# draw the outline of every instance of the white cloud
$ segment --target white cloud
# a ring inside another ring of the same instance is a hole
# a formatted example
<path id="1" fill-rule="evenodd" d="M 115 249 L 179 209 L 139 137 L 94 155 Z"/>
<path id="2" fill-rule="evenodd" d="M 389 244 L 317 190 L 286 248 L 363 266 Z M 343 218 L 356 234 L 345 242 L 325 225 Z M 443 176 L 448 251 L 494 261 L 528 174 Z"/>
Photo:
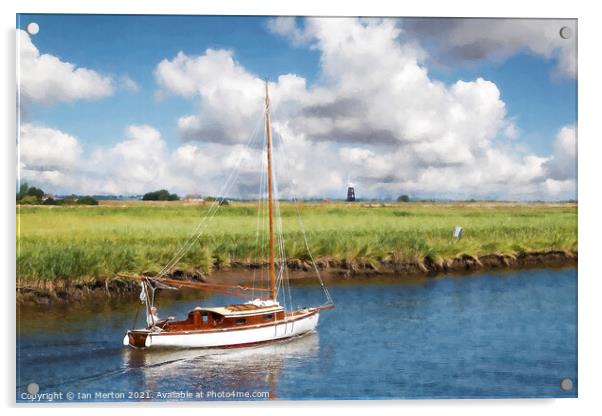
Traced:
<path id="1" fill-rule="evenodd" d="M 566 184 L 566 181 L 575 181 L 577 174 L 577 138 L 575 126 L 571 125 L 561 128 L 556 137 L 554 143 L 554 152 L 551 158 L 547 162 L 545 166 L 548 175 L 550 179 L 556 181 L 550 185 L 552 189 L 562 189 L 558 183 L 560 181 Z"/>
<path id="2" fill-rule="evenodd" d="M 164 60 L 159 63 L 155 71 L 155 77 L 159 86 L 164 94 L 173 94 L 185 97 L 198 97 L 204 102 L 200 114 L 183 116 L 178 122 L 178 126 L 183 136 L 189 139 L 199 139 L 205 141 L 240 143 L 247 139 L 249 132 L 249 125 L 261 110 L 262 85 L 260 80 L 252 76 L 234 60 L 232 51 L 208 49 L 203 56 L 189 57 L 181 51 L 172 61 Z M 227 107 L 229 113 L 224 112 Z M 228 114 L 227 119 L 223 118 Z"/>
<path id="3" fill-rule="evenodd" d="M 187 140 L 197 140 L 205 142 L 216 142 L 234 144 L 246 143 L 264 108 L 264 81 L 250 73 L 235 60 L 232 51 L 207 49 L 202 56 L 189 56 L 180 51 L 173 60 L 163 60 L 156 67 L 155 76 L 159 89 L 159 97 L 171 94 L 189 98 L 198 98 L 201 104 L 199 113 L 179 117 L 177 124 L 181 135 Z M 273 105 L 280 105 L 280 97 L 291 103 L 305 95 L 305 79 L 289 74 L 280 76 L 276 82 L 271 84 L 271 97 Z"/>
<path id="4" fill-rule="evenodd" d="M 269 31 L 277 35 L 283 36 L 287 38 L 295 45 L 299 46 L 307 44 L 310 40 L 307 33 L 303 30 L 299 28 L 295 17 L 283 17 L 270 18 L 267 23 L 267 27 Z"/>
<path id="5" fill-rule="evenodd" d="M 303 79 L 294 75 L 281 76 L 271 86 L 272 103 L 303 133 L 311 140 L 326 140 L 342 142 L 381 142 L 391 144 L 426 140 L 433 141 L 447 134 L 465 136 L 474 143 L 489 137 L 505 117 L 505 107 L 495 84 L 481 79 L 471 82 L 459 81 L 450 88 L 429 78 L 426 69 L 419 64 L 423 52 L 412 45 L 399 45 L 397 41 L 400 31 L 391 20 L 319 19 L 307 19 L 305 26 L 304 39 L 311 40 L 321 53 L 322 69 L 328 82 L 308 90 Z M 173 94 L 199 99 L 200 113 L 181 117 L 177 123 L 185 139 L 239 143 L 244 141 L 262 106 L 263 95 L 262 80 L 250 73 L 235 60 L 231 51 L 207 50 L 204 55 L 194 57 L 180 53 L 172 60 L 163 60 L 157 67 L 155 73 L 162 94 Z M 296 34 L 300 28 L 290 27 Z"/>
<path id="6" fill-rule="evenodd" d="M 171 151 L 159 131 L 149 125 L 131 125 L 126 128 L 124 138 L 112 146 L 99 147 L 85 153 L 76 137 L 55 129 L 25 124 L 21 125 L 19 150 L 20 162 L 19 167 L 21 178 L 54 193 L 101 194 L 139 194 L 158 189 L 165 188 L 183 195 L 191 192 L 216 195 L 235 165 L 241 164 L 241 179 L 231 191 L 235 194 L 247 193 L 256 189 L 261 161 L 261 155 L 257 149 L 249 149 L 243 145 L 227 145 L 212 143 L 201 147 L 194 144 L 185 144 Z"/>
<path id="7" fill-rule="evenodd" d="M 148 125 L 129 125 L 126 130 L 124 140 L 108 148 L 100 148 L 93 151 L 89 160 L 88 167 L 91 180 L 89 186 L 103 193 L 115 194 L 126 193 L 134 194 L 146 192 L 157 187 L 161 188 L 173 184 L 173 178 L 170 170 L 168 149 L 159 131 Z"/>
<path id="8" fill-rule="evenodd" d="M 71 193 L 137 193 L 148 189 L 147 186 L 159 185 L 170 178 L 168 155 L 165 143 L 157 130 L 148 126 L 128 126 L 124 140 L 111 147 L 97 149 L 90 154 L 85 153 L 77 138 L 56 129 L 28 124 L 23 124 L 20 129 L 19 146 L 20 168 L 21 179 L 35 183 L 52 192 Z"/>
<path id="9" fill-rule="evenodd" d="M 520 130 L 519 129 L 514 122 L 510 121 L 509 121 L 504 128 L 504 134 L 509 140 L 513 140 L 518 138 L 520 134 Z"/>
<path id="10" fill-rule="evenodd" d="M 78 67 L 71 63 L 62 61 L 58 58 L 49 54 L 42 54 L 32 42 L 28 33 L 22 30 L 17 31 L 19 62 L 18 72 L 19 76 L 19 90 L 22 103 L 33 102 L 47 104 L 79 100 L 91 100 L 106 97 L 112 95 L 114 91 L 113 82 L 110 77 L 103 76 L 90 69 Z"/>
<path id="11" fill-rule="evenodd" d="M 124 90 L 131 92 L 136 92 L 140 91 L 140 87 L 139 84 L 130 77 L 128 75 L 124 75 L 119 78 L 120 87 Z"/>
<path id="12" fill-rule="evenodd" d="M 557 196 L 564 199 L 576 199 L 576 182 L 574 179 L 560 180 L 555 180 L 550 178 L 545 180 L 544 185 L 544 189 L 546 192 L 551 197 Z"/>
<path id="13" fill-rule="evenodd" d="M 532 19 L 434 18 L 404 18 L 400 24 L 408 35 L 422 39 L 429 38 L 435 41 L 438 59 L 445 62 L 472 61 L 484 59 L 503 59 L 520 52 L 528 52 L 548 59 L 552 58 L 556 60 L 556 71 L 559 75 L 572 78 L 577 76 L 576 40 L 577 36 L 576 19 Z M 560 35 L 560 29 L 565 26 L 572 28 L 573 38 L 563 39 Z"/>
<path id="14" fill-rule="evenodd" d="M 22 179 L 31 181 L 37 184 L 48 185 L 53 190 L 64 186 L 68 188 L 74 184 L 73 180 L 79 173 L 80 160 L 83 151 L 77 139 L 70 135 L 52 128 L 23 123 L 20 127 L 18 148 L 19 156 L 19 175 Z"/>
<path id="15" fill-rule="evenodd" d="M 409 192 L 441 194 L 515 195 L 525 198 L 538 191 L 530 182 L 540 177 L 544 161 L 511 149 L 507 151 L 496 144 L 498 137 L 517 138 L 517 127 L 506 116 L 506 107 L 495 84 L 481 78 L 471 81 L 460 81 L 447 85 L 432 79 L 423 63 L 424 51 L 414 43 L 400 43 L 401 30 L 394 19 L 306 19 L 302 27 L 292 18 L 278 18 L 267 24 L 273 32 L 320 51 L 322 75 L 321 82 L 308 89 L 304 79 L 294 75 L 281 76 L 269 86 L 278 121 L 274 127 L 294 149 L 295 162 L 304 168 L 295 169 L 301 178 L 304 194 L 314 196 L 315 192 L 336 193 L 350 175 L 363 189 L 364 196 Z M 248 71 L 234 59 L 232 51 L 207 50 L 202 56 L 190 56 L 180 53 L 172 60 L 163 60 L 157 67 L 155 75 L 162 94 L 175 94 L 198 101 L 199 113 L 179 118 L 178 126 L 184 139 L 229 144 L 244 142 L 260 113 L 263 97 L 262 80 Z M 502 161 L 505 166 L 497 169 L 491 165 Z M 307 178 L 316 179 L 320 186 L 308 183 Z M 519 186 L 508 187 L 509 180 L 515 181 Z"/>
<path id="16" fill-rule="evenodd" d="M 22 165 L 31 170 L 46 171 L 71 169 L 75 167 L 79 161 L 82 153 L 82 149 L 77 139 L 72 136 L 55 129 L 24 123 L 20 129 L 20 140 L 19 144 L 20 152 L 20 161 Z"/>

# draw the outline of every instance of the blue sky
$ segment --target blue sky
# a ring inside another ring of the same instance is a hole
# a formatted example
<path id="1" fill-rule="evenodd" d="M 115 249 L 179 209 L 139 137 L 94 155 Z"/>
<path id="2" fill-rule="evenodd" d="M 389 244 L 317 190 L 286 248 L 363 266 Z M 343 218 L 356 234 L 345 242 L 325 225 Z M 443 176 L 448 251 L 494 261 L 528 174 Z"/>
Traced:
<path id="1" fill-rule="evenodd" d="M 575 123 L 577 119 L 577 83 L 575 79 L 553 77 L 554 61 L 522 52 L 502 62 L 487 61 L 432 71 L 433 76 L 445 82 L 453 82 L 458 79 L 470 80 L 480 76 L 495 83 L 500 89 L 502 99 L 507 105 L 509 116 L 515 119 L 524 136 L 524 141 L 536 152 L 540 154 L 546 154 L 552 151 L 553 141 L 549 139 L 554 137 L 556 131 L 564 125 Z"/>
<path id="2" fill-rule="evenodd" d="M 48 54 L 78 67 L 90 69 L 113 80 L 114 91 L 110 96 L 94 99 L 76 99 L 49 103 L 31 102 L 23 113 L 25 122 L 58 130 L 76 138 L 85 154 L 98 148 L 114 146 L 124 140 L 128 126 L 146 125 L 157 130 L 169 151 L 175 151 L 190 140 L 178 126 L 178 119 L 188 114 L 203 113 L 204 98 L 192 98 L 171 92 L 159 100 L 155 96 L 159 88 L 155 70 L 162 60 L 173 61 L 180 50 L 188 57 L 202 56 L 208 48 L 231 51 L 238 66 L 257 78 L 268 78 L 275 81 L 281 74 L 293 74 L 305 80 L 307 90 L 337 81 L 325 80 L 324 67 L 328 59 L 323 34 L 312 34 L 316 40 L 303 42 L 291 41 L 295 32 L 305 30 L 300 18 L 296 20 L 297 27 L 279 31 L 269 27 L 270 18 L 261 17 L 182 16 L 17 15 L 17 28 L 25 28 L 29 22 L 39 23 L 40 31 L 30 39 L 41 54 Z M 399 35 L 400 43 L 407 42 L 418 45 L 427 55 L 420 59 L 420 67 L 427 69 L 429 80 L 443 82 L 449 89 L 459 80 L 470 82 L 482 78 L 496 85 L 506 109 L 503 123 L 512 122 L 518 133 L 510 144 L 539 157 L 551 157 L 558 147 L 556 139 L 562 128 L 576 124 L 576 76 L 557 75 L 558 55 L 557 50 L 540 51 L 537 45 L 508 44 L 500 53 L 495 51 L 478 59 L 446 60 L 439 56 L 443 40 L 421 38 L 420 32 L 407 31 Z M 121 87 L 127 77 L 137 85 L 136 89 Z M 366 150 L 377 143 L 362 142 L 355 147 Z M 331 148 L 338 152 L 347 144 L 342 141 Z M 388 193 L 374 183 L 375 195 Z M 58 190 L 63 188 L 57 184 L 46 183 Z M 487 194 L 503 196 L 503 192 L 495 191 Z M 202 146 L 202 140 L 194 139 L 193 144 Z M 415 179 L 409 188 L 418 186 Z"/>

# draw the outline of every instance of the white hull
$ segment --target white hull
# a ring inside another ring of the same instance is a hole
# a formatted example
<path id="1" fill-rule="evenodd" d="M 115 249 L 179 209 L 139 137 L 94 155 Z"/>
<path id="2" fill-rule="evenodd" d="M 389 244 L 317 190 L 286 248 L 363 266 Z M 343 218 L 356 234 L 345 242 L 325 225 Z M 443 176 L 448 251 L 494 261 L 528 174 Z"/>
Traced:
<path id="1" fill-rule="evenodd" d="M 145 348 L 223 348 L 250 345 L 284 339 L 302 335 L 314 330 L 317 326 L 319 318 L 319 311 L 307 316 L 264 326 L 238 329 L 226 329 L 214 331 L 204 331 L 183 333 L 155 332 L 149 332 L 145 341 Z M 128 336 L 124 337 L 124 344 L 129 345 Z"/>

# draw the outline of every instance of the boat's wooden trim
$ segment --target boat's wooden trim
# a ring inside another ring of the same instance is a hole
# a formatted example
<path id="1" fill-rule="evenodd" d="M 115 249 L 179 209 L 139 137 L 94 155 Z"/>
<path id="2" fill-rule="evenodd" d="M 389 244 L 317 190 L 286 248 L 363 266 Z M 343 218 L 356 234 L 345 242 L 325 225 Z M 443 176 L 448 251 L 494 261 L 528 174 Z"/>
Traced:
<path id="1" fill-rule="evenodd" d="M 249 329 L 253 329 L 293 323 L 297 321 L 319 313 L 320 310 L 316 308 L 312 308 L 307 311 L 308 312 L 300 311 L 291 312 L 289 317 L 275 320 L 260 324 L 250 324 L 238 326 L 231 326 L 219 328 L 196 329 L 188 330 L 172 330 L 166 329 L 160 332 L 152 332 L 146 329 L 142 330 L 132 330 L 127 333 L 152 334 L 153 337 L 158 336 L 164 336 L 190 334 L 217 333 L 223 332 L 238 331 Z"/>
<path id="2" fill-rule="evenodd" d="M 283 306 L 271 306 L 259 307 L 255 309 L 243 310 L 233 310 L 227 307 L 213 307 L 201 308 L 203 307 L 195 308 L 192 312 L 198 311 L 203 312 L 212 312 L 223 316 L 227 318 L 232 317 L 242 317 L 257 316 L 276 313 L 280 312 L 284 312 Z"/>
<path id="3" fill-rule="evenodd" d="M 133 330 L 127 333 L 129 345 L 135 348 L 139 348 L 141 349 L 146 347 L 145 343 L 147 338 L 150 333 L 149 331 L 145 332 Z"/>

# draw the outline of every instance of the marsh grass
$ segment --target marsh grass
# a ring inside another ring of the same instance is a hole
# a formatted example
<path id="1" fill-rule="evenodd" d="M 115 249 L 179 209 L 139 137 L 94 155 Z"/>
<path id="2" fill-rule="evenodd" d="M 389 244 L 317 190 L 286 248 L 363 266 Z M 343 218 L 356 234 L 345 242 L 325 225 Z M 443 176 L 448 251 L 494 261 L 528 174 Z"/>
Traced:
<path id="1" fill-rule="evenodd" d="M 312 253 L 316 259 L 341 262 L 351 267 L 368 264 L 377 269 L 382 262 L 429 261 L 437 263 L 460 256 L 478 257 L 488 254 L 512 256 L 527 252 L 552 251 L 577 252 L 577 207 L 573 204 L 433 204 L 411 203 L 383 205 L 328 203 L 323 204 L 301 203 L 301 211 Z M 19 280 L 44 280 L 61 278 L 82 280 L 110 278 L 119 272 L 157 272 L 170 259 L 208 210 L 208 206 L 187 205 L 182 203 L 160 204 L 134 204 L 124 206 L 104 205 L 93 207 L 18 207 L 17 268 Z M 182 260 L 178 267 L 182 270 L 210 271 L 213 267 L 225 267 L 234 262 L 250 263 L 265 262 L 266 245 L 258 248 L 256 233 L 257 208 L 251 203 L 235 203 L 221 208 L 193 249 Z M 282 203 L 281 209 L 288 257 L 304 261 L 308 260 L 295 208 L 289 203 Z M 457 225 L 464 227 L 463 238 L 452 242 L 453 228 Z"/>

